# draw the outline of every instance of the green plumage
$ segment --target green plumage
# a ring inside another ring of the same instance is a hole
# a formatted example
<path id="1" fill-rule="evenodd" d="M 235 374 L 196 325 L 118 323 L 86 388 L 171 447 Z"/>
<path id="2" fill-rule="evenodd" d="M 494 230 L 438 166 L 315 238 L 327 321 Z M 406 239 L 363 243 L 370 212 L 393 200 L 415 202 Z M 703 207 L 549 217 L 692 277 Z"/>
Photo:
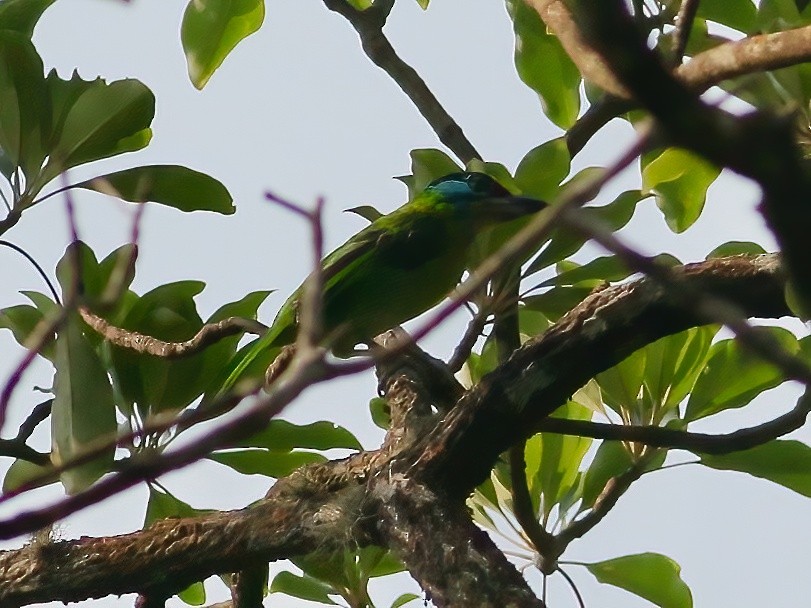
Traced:
<path id="1" fill-rule="evenodd" d="M 479 173 L 457 173 L 436 180 L 412 200 L 388 215 L 382 216 L 323 259 L 323 327 L 326 336 L 335 339 L 330 345 L 336 356 L 348 354 L 358 343 L 368 341 L 384 331 L 415 317 L 439 303 L 458 283 L 466 267 L 470 248 L 480 231 L 539 210 L 545 205 L 537 200 L 514 196 L 487 175 Z M 237 354 L 220 392 L 228 389 L 245 377 L 261 377 L 282 347 L 295 341 L 300 288 L 285 302 L 268 331 Z"/>

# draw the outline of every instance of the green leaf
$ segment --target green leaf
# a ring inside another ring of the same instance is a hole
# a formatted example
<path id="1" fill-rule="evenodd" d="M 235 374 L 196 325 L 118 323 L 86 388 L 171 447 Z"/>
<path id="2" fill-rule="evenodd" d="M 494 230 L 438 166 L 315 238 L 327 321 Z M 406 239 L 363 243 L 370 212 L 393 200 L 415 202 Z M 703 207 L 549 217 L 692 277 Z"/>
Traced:
<path id="1" fill-rule="evenodd" d="M 347 0 L 348 3 L 357 10 L 363 11 L 373 6 L 373 0 Z"/>
<path id="2" fill-rule="evenodd" d="M 263 0 L 191 0 L 187 6 L 181 26 L 181 39 L 187 62 L 189 76 L 196 89 L 202 89 L 215 71 L 239 42 L 259 29 L 264 19 L 265 9 Z"/>
<path id="3" fill-rule="evenodd" d="M 322 450 L 341 448 L 359 450 L 363 448 L 353 434 L 343 427 L 328 421 L 319 421 L 305 425 L 297 425 L 282 419 L 272 419 L 264 429 L 242 441 L 238 442 L 235 447 L 254 447 L 278 451 L 299 448 Z"/>
<path id="4" fill-rule="evenodd" d="M 632 217 L 638 203 L 646 197 L 640 190 L 632 190 L 621 193 L 614 201 L 606 205 L 598 207 L 586 207 L 581 211 L 589 221 L 598 222 L 613 231 L 617 231 L 628 223 Z M 556 229 L 553 233 L 549 243 L 529 265 L 527 273 L 531 274 L 549 266 L 575 253 L 584 245 L 586 238 L 580 233 L 564 229 Z"/>
<path id="5" fill-rule="evenodd" d="M 16 305 L 0 310 L 0 328 L 6 328 L 11 330 L 16 341 L 22 346 L 26 348 L 30 348 L 35 345 L 32 340 L 32 334 L 37 327 L 42 322 L 46 322 L 43 313 L 35 307 L 28 305 Z M 50 341 L 38 352 L 44 357 L 52 361 L 54 358 L 54 341 Z"/>
<path id="6" fill-rule="evenodd" d="M 330 605 L 338 605 L 328 596 L 336 593 L 331 587 L 308 575 L 299 576 L 287 571 L 283 571 L 276 575 L 270 585 L 270 593 L 283 593 L 297 598 Z"/>
<path id="7" fill-rule="evenodd" d="M 373 222 L 383 216 L 384 214 L 371 205 L 361 205 L 353 208 L 345 209 L 344 212 L 349 213 L 353 213 L 371 222 Z"/>
<path id="8" fill-rule="evenodd" d="M 428 6 L 429 6 L 430 0 L 416 0 L 418 4 L 423 10 L 427 10 Z"/>
<path id="9" fill-rule="evenodd" d="M 811 497 L 811 447 L 798 441 L 777 439 L 751 449 L 718 455 L 700 454 L 700 464 L 716 469 L 742 472 L 776 483 L 807 497 Z"/>
<path id="10" fill-rule="evenodd" d="M 707 190 L 720 173 L 720 169 L 693 153 L 679 148 L 668 148 L 655 158 L 643 164 L 642 177 L 644 188 L 656 195 L 657 205 L 663 213 L 670 229 L 675 232 L 682 232 L 688 228 L 699 218 L 705 202 Z"/>
<path id="11" fill-rule="evenodd" d="M 173 518 L 184 518 L 193 517 L 212 512 L 210 510 L 196 509 L 169 493 L 150 485 L 149 488 L 149 499 L 147 505 L 143 527 L 146 528 L 154 522 L 162 519 Z"/>
<path id="12" fill-rule="evenodd" d="M 246 449 L 242 450 L 214 452 L 206 457 L 246 475 L 262 475 L 278 479 L 286 476 L 302 466 L 313 463 L 318 463 L 326 461 L 325 457 L 317 453 L 297 451 L 281 451 L 261 449 Z"/>
<path id="13" fill-rule="evenodd" d="M 609 480 L 622 474 L 632 466 L 633 461 L 631 456 L 623 443 L 618 441 L 603 441 L 598 448 L 593 460 L 586 471 L 584 477 L 584 483 L 582 493 L 583 507 L 592 507 L 604 489 Z"/>
<path id="14" fill-rule="evenodd" d="M 118 385 L 127 406 L 138 403 L 143 415 L 167 411 L 176 411 L 184 407 L 205 391 L 213 379 L 212 366 L 206 366 L 206 359 L 219 344 L 194 355 L 175 360 L 141 354 L 119 347 L 111 347 L 111 359 Z M 202 291 L 204 283 L 196 281 L 181 281 L 157 287 L 134 301 L 120 324 L 122 328 L 171 342 L 188 340 L 198 332 L 203 323 L 199 316 L 193 298 Z M 230 341 L 229 349 L 234 347 L 234 336 Z"/>
<path id="15" fill-rule="evenodd" d="M 557 285 L 567 285 L 572 286 L 588 282 L 595 282 L 599 284 L 603 282 L 614 282 L 625 278 L 632 273 L 622 259 L 617 256 L 612 255 L 596 258 L 583 265 L 561 272 L 539 285 L 543 287 Z"/>
<path id="16" fill-rule="evenodd" d="M 151 91 L 138 80 L 128 79 L 107 83 L 100 79 L 89 82 L 81 80 L 76 75 L 70 82 L 49 76 L 48 83 L 53 95 L 59 98 L 60 102 L 54 102 L 54 113 L 59 112 L 58 122 L 54 121 L 54 132 L 53 147 L 43 179 L 47 182 L 65 169 L 93 161 L 137 150 L 146 146 L 151 138 L 150 125 L 154 116 L 155 98 Z"/>
<path id="17" fill-rule="evenodd" d="M 436 149 L 415 149 L 410 152 L 412 177 L 406 182 L 409 188 L 409 199 L 424 189 L 428 184 L 436 179 L 452 173 L 462 171 L 462 168 L 445 153 Z"/>
<path id="18" fill-rule="evenodd" d="M 577 119 L 580 107 L 580 73 L 556 37 L 549 32 L 535 10 L 521 0 L 507 0 L 507 7 L 513 21 L 516 40 L 515 63 L 520 78 L 539 95 L 544 112 L 554 124 L 563 129 L 571 127 Z"/>
<path id="19" fill-rule="evenodd" d="M 233 214 L 235 210 L 231 195 L 221 182 L 205 174 L 178 165 L 151 165 L 131 168 L 107 174 L 78 183 L 72 186 L 92 190 L 120 198 L 130 202 L 140 203 L 150 201 L 169 206 L 185 212 L 204 210 L 227 214 Z"/>
<path id="20" fill-rule="evenodd" d="M 52 458 L 55 464 L 60 465 L 89 450 L 110 442 L 115 437 L 117 426 L 113 393 L 108 376 L 92 346 L 81 332 L 83 324 L 78 315 L 70 315 L 60 331 L 56 341 L 54 393 L 55 395 L 51 414 L 53 447 Z M 108 446 L 100 457 L 90 462 L 64 471 L 59 477 L 68 493 L 75 493 L 88 487 L 110 469 L 116 448 L 113 442 Z"/>
<path id="21" fill-rule="evenodd" d="M 703 0 L 698 4 L 697 17 L 715 22 L 745 33 L 753 32 L 756 26 L 757 16 L 757 10 L 752 0 Z"/>
<path id="22" fill-rule="evenodd" d="M 530 438 L 526 443 L 525 451 L 526 471 L 531 496 L 535 499 L 543 495 L 540 508 L 544 518 L 548 516 L 552 509 L 577 482 L 580 464 L 585 454 L 592 442 L 591 438 L 548 433 L 541 433 Z M 590 420 L 593 413 L 590 409 L 571 401 L 556 410 L 554 417 L 576 420 Z M 537 510 L 539 505 L 534 505 Z"/>
<path id="23" fill-rule="evenodd" d="M 726 409 L 742 407 L 763 391 L 775 387 L 785 381 L 785 377 L 781 371 L 740 345 L 735 339 L 718 341 L 711 347 L 708 361 L 697 381 L 688 401 L 685 413 L 685 419 L 691 421 L 715 414 Z M 787 330 L 776 327 L 763 327 L 756 330 L 770 333 L 777 347 L 785 349 L 788 353 L 796 353 L 799 347 L 796 337 Z"/>
<path id="24" fill-rule="evenodd" d="M 679 565 L 671 559 L 663 555 L 655 553 L 642 553 L 584 565 L 599 581 L 621 588 L 641 597 L 662 608 L 691 608 L 693 604 L 690 589 L 681 578 Z"/>
<path id="25" fill-rule="evenodd" d="M 713 338 L 720 328 L 714 325 L 690 329 L 661 339 L 645 347 L 645 386 L 647 394 L 657 405 L 667 409 L 674 409 L 690 393 L 699 375 L 705 367 Z"/>
<path id="26" fill-rule="evenodd" d="M 415 600 L 419 600 L 420 596 L 416 594 L 412 593 L 404 593 L 396 598 L 392 603 L 390 608 L 400 608 L 405 605 Z"/>
<path id="27" fill-rule="evenodd" d="M 384 576 L 388 576 L 405 570 L 404 564 L 392 553 L 387 549 L 371 545 L 359 550 L 357 562 L 360 571 L 368 578 L 376 578 Z"/>
<path id="28" fill-rule="evenodd" d="M 45 142 L 50 130 L 50 102 L 45 82 L 43 63 L 27 36 L 13 31 L 0 31 L 0 146 L 11 165 L 20 167 L 29 182 L 38 174 L 46 155 Z"/>
<path id="29" fill-rule="evenodd" d="M 370 400 L 369 404 L 369 408 L 372 420 L 376 426 L 384 430 L 388 430 L 391 421 L 388 404 L 385 398 L 375 397 Z"/>
<path id="30" fill-rule="evenodd" d="M 570 157 L 565 138 L 560 137 L 544 143 L 530 150 L 519 163 L 515 173 L 515 180 L 523 194 L 543 200 L 551 200 L 556 193 L 560 184 L 570 172 Z"/>
<path id="31" fill-rule="evenodd" d="M 36 479 L 40 481 L 34 487 L 40 487 L 54 483 L 59 481 L 59 475 L 54 472 L 52 465 L 41 466 L 22 459 L 15 459 L 9 467 L 5 474 L 3 481 L 2 488 L 3 493 L 9 493 L 27 484 Z"/>
<path id="32" fill-rule="evenodd" d="M 602 373 L 598 374 L 597 379 L 605 403 L 616 412 L 632 412 L 637 411 L 637 402 L 641 395 L 641 391 L 645 376 L 645 349 L 640 349 L 631 354 L 618 364 Z"/>
<path id="33" fill-rule="evenodd" d="M 198 581 L 198 582 L 193 583 L 188 587 L 177 594 L 180 599 L 187 604 L 195 606 L 200 606 L 206 603 L 206 594 L 204 584 Z"/>
<path id="34" fill-rule="evenodd" d="M 524 298 L 524 302 L 527 308 L 541 312 L 548 318 L 553 321 L 558 319 L 573 308 L 589 295 L 593 290 L 593 286 L 588 286 L 564 287 L 555 287 L 539 295 Z"/>
<path id="35" fill-rule="evenodd" d="M 738 255 L 758 255 L 766 253 L 765 249 L 757 243 L 745 241 L 730 241 L 720 245 L 711 251 L 705 258 L 710 259 Z"/>
<path id="36" fill-rule="evenodd" d="M 13 30 L 31 38 L 34 29 L 43 12 L 56 0 L 4 0 L 0 5 L 0 30 Z"/>

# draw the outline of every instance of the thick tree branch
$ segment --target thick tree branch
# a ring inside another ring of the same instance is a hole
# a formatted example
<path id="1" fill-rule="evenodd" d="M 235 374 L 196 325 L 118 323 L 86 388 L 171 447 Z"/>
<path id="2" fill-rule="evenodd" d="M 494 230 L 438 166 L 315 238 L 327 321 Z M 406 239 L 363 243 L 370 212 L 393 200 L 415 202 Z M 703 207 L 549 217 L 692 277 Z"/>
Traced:
<path id="1" fill-rule="evenodd" d="M 598 51 L 636 101 L 651 113 L 672 143 L 694 151 L 718 165 L 728 167 L 756 181 L 763 190 L 763 212 L 780 245 L 788 272 L 795 281 L 794 288 L 802 303 L 811 308 L 811 266 L 806 261 L 811 258 L 811 243 L 807 237 L 811 224 L 811 177 L 795 140 L 793 121 L 789 116 L 774 116 L 761 111 L 738 117 L 706 104 L 687 86 L 669 73 L 635 26 L 623 3 L 619 0 L 612 2 L 592 2 L 588 11 L 583 10 L 580 24 Z M 806 30 L 794 30 L 794 36 L 808 43 Z"/>
<path id="2" fill-rule="evenodd" d="M 546 332 L 524 344 L 508 361 L 467 393 L 441 423 L 414 448 L 422 451 L 418 463 L 424 476 L 441 478 L 449 491 L 465 495 L 486 477 L 499 454 L 521 439 L 530 435 L 538 424 L 592 377 L 617 363 L 639 348 L 660 338 L 708 321 L 682 306 L 680 300 L 654 280 L 648 278 L 606 289 L 590 296 Z M 679 267 L 673 270 L 683 285 L 734 301 L 747 316 L 778 317 L 790 314 L 783 296 L 784 282 L 775 256 L 760 256 L 754 259 L 738 256 Z"/>
<path id="3" fill-rule="evenodd" d="M 309 467 L 276 484 L 265 500 L 241 511 L 214 513 L 196 518 L 162 520 L 142 531 L 122 536 L 43 543 L 34 542 L 18 550 L 0 552 L 0 605 L 8 607 L 50 601 L 68 602 L 138 591 L 148 597 L 158 597 L 180 591 L 191 583 L 216 573 L 235 571 L 259 562 L 268 562 L 288 556 L 339 546 L 351 523 L 341 501 L 351 502 L 350 495 L 358 488 L 347 482 L 352 478 L 348 464 L 342 462 L 333 465 Z"/>
<path id="4" fill-rule="evenodd" d="M 436 606 L 465 608 L 475 606 L 480 608 L 525 607 L 537 608 L 545 606 L 532 592 L 524 579 L 487 535 L 473 523 L 463 501 L 449 500 L 447 496 L 426 485 L 417 484 L 403 476 L 395 475 L 391 477 L 381 477 L 372 489 L 373 512 L 379 519 L 376 523 L 376 530 L 381 543 L 391 548 L 407 565 L 410 572 L 426 592 L 428 597 Z"/>

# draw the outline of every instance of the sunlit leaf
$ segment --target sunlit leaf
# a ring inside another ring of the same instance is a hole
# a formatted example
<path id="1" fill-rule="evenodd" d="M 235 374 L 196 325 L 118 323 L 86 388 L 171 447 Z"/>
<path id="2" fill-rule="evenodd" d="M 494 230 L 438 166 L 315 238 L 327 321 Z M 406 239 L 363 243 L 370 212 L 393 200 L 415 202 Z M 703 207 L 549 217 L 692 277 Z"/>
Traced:
<path id="1" fill-rule="evenodd" d="M 540 508 L 543 515 L 547 517 L 552 509 L 576 482 L 581 461 L 592 442 L 591 438 L 549 433 L 543 433 L 530 438 L 526 443 L 525 451 L 526 473 L 529 482 L 530 492 L 534 499 L 542 495 L 543 499 L 541 505 L 533 505 L 536 509 Z M 554 412 L 555 417 L 578 420 L 590 420 L 593 413 L 590 409 L 573 402 L 569 402 Z"/>
<path id="2" fill-rule="evenodd" d="M 181 39 L 186 57 L 189 77 L 196 88 L 202 89 L 215 71 L 239 42 L 259 29 L 263 22 L 265 13 L 264 0 L 191 0 L 187 6 L 181 26 Z"/>
<path id="3" fill-rule="evenodd" d="M 530 150 L 519 163 L 515 173 L 515 180 L 523 194 L 543 200 L 550 200 L 557 191 L 560 184 L 570 171 L 570 156 L 566 142 L 564 138 L 557 138 L 544 143 Z"/>
<path id="4" fill-rule="evenodd" d="M 717 455 L 699 454 L 701 464 L 715 469 L 737 471 L 774 482 L 807 497 L 811 497 L 811 447 L 798 441 L 778 439 L 747 450 Z"/>
<path id="5" fill-rule="evenodd" d="M 195 606 L 200 606 L 206 603 L 206 594 L 204 584 L 198 581 L 198 582 L 193 583 L 185 589 L 177 593 L 177 595 L 184 603 Z"/>
<path id="6" fill-rule="evenodd" d="M 584 565 L 600 582 L 621 588 L 641 597 L 662 608 L 692 608 L 692 594 L 680 575 L 681 570 L 679 565 L 671 559 L 663 555 L 655 553 L 644 553 L 620 557 L 596 563 Z"/>
<path id="7" fill-rule="evenodd" d="M 244 450 L 223 451 L 213 452 L 206 457 L 246 475 L 263 475 L 268 477 L 277 478 L 285 477 L 297 469 L 307 464 L 327 461 L 325 457 L 317 453 L 296 451 L 280 451 L 261 449 L 242 449 Z"/>
<path id="8" fill-rule="evenodd" d="M 255 434 L 237 443 L 235 447 L 253 447 L 274 450 L 290 450 L 296 448 L 323 450 L 335 448 L 342 448 L 360 450 L 361 445 L 352 433 L 343 427 L 328 421 L 320 421 L 304 425 L 297 425 L 282 419 L 274 419 L 269 422 L 266 427 Z"/>
<path id="9" fill-rule="evenodd" d="M 657 205 L 662 211 L 669 227 L 675 232 L 682 232 L 688 228 L 699 218 L 705 202 L 707 190 L 720 173 L 720 169 L 692 152 L 678 148 L 668 148 L 656 157 L 643 165 L 642 175 L 644 188 L 656 195 Z"/>
<path id="10" fill-rule="evenodd" d="M 406 182 L 409 188 L 409 198 L 422 191 L 428 184 L 436 179 L 452 173 L 462 171 L 462 168 L 445 153 L 439 150 L 430 149 L 415 149 L 410 152 L 412 174 Z"/>
<path id="11" fill-rule="evenodd" d="M 308 575 L 299 576 L 287 571 L 282 571 L 276 575 L 270 585 L 269 589 L 271 593 L 283 593 L 297 598 L 330 605 L 338 605 L 329 596 L 336 593 L 331 587 Z"/>
<path id="12" fill-rule="evenodd" d="M 390 608 L 400 608 L 405 605 L 415 600 L 419 600 L 420 596 L 416 594 L 412 593 L 404 593 L 396 598 L 392 603 Z"/>
<path id="13" fill-rule="evenodd" d="M 40 487 L 54 483 L 59 481 L 59 475 L 53 471 L 53 465 L 40 465 L 21 459 L 15 459 L 11 464 L 5 474 L 3 479 L 2 488 L 3 493 L 9 493 L 23 486 L 28 484 L 34 480 L 39 480 L 33 487 Z"/>
<path id="14" fill-rule="evenodd" d="M 344 212 L 353 213 L 371 222 L 373 222 L 383 216 L 381 212 L 371 205 L 362 205 L 344 210 Z"/>
<path id="15" fill-rule="evenodd" d="M 554 124 L 564 129 L 571 127 L 577 119 L 580 107 L 580 73 L 556 37 L 550 33 L 536 11 L 521 0 L 507 0 L 507 7 L 513 21 L 516 38 L 515 62 L 518 73 L 522 80 L 539 95 L 544 112 Z"/>
<path id="16" fill-rule="evenodd" d="M 748 34 L 753 31 L 756 25 L 757 15 L 757 10 L 752 0 L 703 0 L 698 4 L 697 17 L 715 22 Z"/>
<path id="17" fill-rule="evenodd" d="M 739 344 L 736 340 L 731 339 L 718 342 L 711 347 L 708 361 L 697 381 L 688 401 L 685 413 L 685 419 L 694 420 L 714 414 L 727 409 L 742 407 L 763 391 L 774 387 L 785 381 L 785 376 L 780 370 Z M 799 347 L 796 337 L 787 330 L 776 327 L 764 327 L 757 330 L 770 333 L 777 347 L 785 349 L 788 353 L 796 353 Z"/>
<path id="18" fill-rule="evenodd" d="M 729 241 L 718 246 L 707 255 L 705 259 L 710 259 L 738 255 L 758 255 L 766 253 L 765 249 L 757 243 L 744 241 Z"/>

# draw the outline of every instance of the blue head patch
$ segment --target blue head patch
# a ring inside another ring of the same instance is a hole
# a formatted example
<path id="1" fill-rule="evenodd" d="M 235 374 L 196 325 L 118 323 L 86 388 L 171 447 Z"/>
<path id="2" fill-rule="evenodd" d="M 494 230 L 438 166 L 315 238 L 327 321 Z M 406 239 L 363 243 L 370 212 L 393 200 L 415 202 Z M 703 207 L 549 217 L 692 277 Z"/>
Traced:
<path id="1" fill-rule="evenodd" d="M 426 187 L 426 191 L 434 191 L 454 201 L 469 201 L 487 198 L 507 197 L 511 194 L 491 177 L 485 174 L 476 172 L 460 172 L 447 175 L 432 182 Z"/>

